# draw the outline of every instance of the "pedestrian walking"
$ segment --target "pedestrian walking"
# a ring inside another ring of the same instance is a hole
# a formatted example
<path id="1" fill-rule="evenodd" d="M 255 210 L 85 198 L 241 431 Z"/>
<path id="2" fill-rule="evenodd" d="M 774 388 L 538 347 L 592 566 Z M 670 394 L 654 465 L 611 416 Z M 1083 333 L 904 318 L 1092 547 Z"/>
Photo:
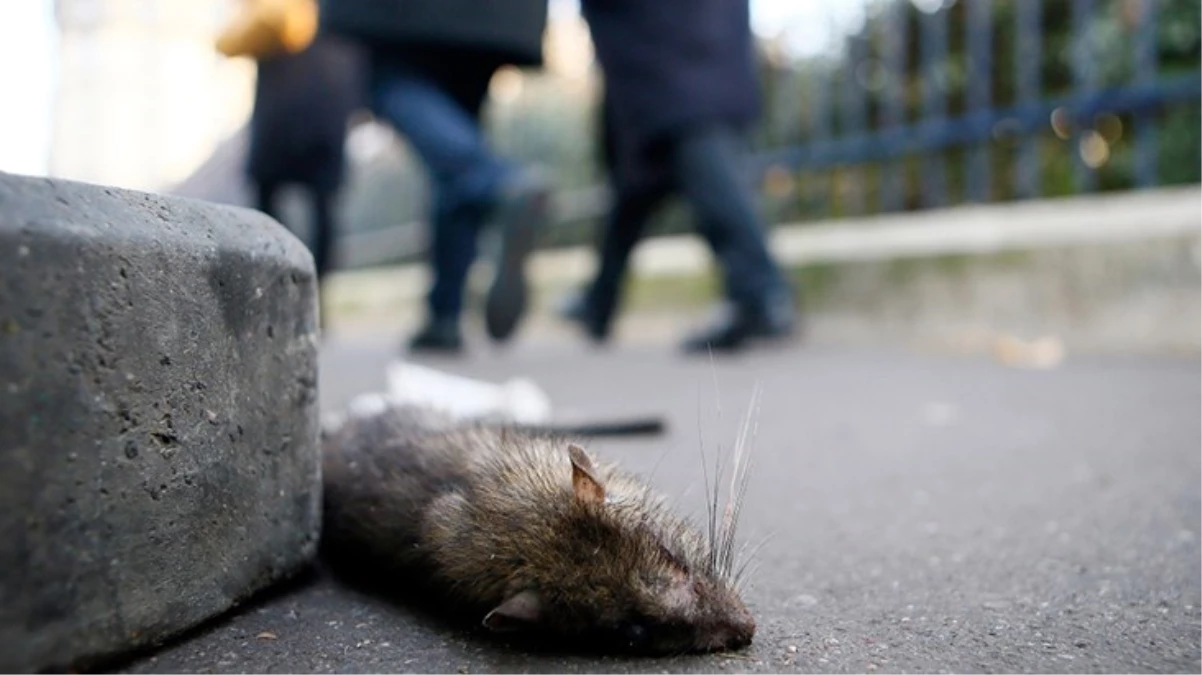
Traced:
<path id="1" fill-rule="evenodd" d="M 695 210 L 698 228 L 722 268 L 726 300 L 715 322 L 683 341 L 687 352 L 736 350 L 757 339 L 786 337 L 794 332 L 797 317 L 791 289 L 767 245 L 764 228 L 744 166 L 743 134 L 761 114 L 761 104 L 747 0 L 582 0 L 582 11 L 589 26 L 605 82 L 603 106 L 603 146 L 614 202 L 607 217 L 599 246 L 600 264 L 594 280 L 566 310 L 566 317 L 581 323 L 595 341 L 607 340 L 617 310 L 630 256 L 655 210 L 672 194 L 681 193 Z"/>
<path id="2" fill-rule="evenodd" d="M 493 341 L 504 342 L 514 333 L 526 306 L 525 260 L 538 230 L 547 217 L 550 190 L 541 175 L 500 157 L 490 149 L 481 124 L 481 113 L 494 72 L 506 65 L 536 69 L 543 64 L 542 41 L 547 18 L 547 0 L 322 0 L 322 28 L 358 40 L 369 51 L 372 110 L 407 139 L 429 172 L 432 186 L 430 266 L 434 277 L 427 296 L 427 322 L 409 341 L 410 350 L 457 352 L 462 348 L 461 318 L 466 280 L 477 255 L 477 241 L 485 227 L 500 228 L 501 245 L 485 307 L 486 328 Z"/>
<path id="3" fill-rule="evenodd" d="M 228 57 L 251 57 L 257 62 L 254 105 L 249 127 L 249 146 L 245 170 L 254 188 L 256 208 L 281 221 L 280 196 L 285 186 L 296 185 L 305 191 L 313 217 L 309 244 L 320 283 L 333 266 L 337 198 L 345 179 L 344 147 L 351 115 L 366 104 L 362 55 L 354 44 L 338 37 L 318 34 L 318 9 L 317 0 L 244 0 L 239 12 L 219 37 L 216 48 Z"/>

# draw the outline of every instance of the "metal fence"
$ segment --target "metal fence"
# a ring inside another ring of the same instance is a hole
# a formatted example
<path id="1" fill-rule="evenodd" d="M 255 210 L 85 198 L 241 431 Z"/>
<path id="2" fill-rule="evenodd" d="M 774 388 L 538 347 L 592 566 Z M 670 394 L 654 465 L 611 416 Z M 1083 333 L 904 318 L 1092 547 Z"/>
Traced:
<path id="1" fill-rule="evenodd" d="M 990 162 L 990 147 L 1002 143 L 1017 147 L 1009 166 L 1015 199 L 1040 196 L 1039 137 L 1054 132 L 1069 136 L 1074 192 L 1088 192 L 1097 188 L 1098 156 L 1106 151 L 1095 123 L 1100 117 L 1129 116 L 1135 188 L 1157 185 L 1157 113 L 1170 104 L 1197 103 L 1202 95 L 1198 66 L 1167 75 L 1158 68 L 1158 9 L 1172 2 L 1137 0 L 1106 4 L 1107 10 L 1124 12 L 1129 40 L 1099 37 L 1095 28 L 1103 4 L 1090 0 L 996 0 L 959 0 L 932 11 L 917 11 L 909 0 L 880 3 L 881 12 L 865 30 L 848 38 L 831 66 L 781 70 L 777 91 L 797 84 L 798 70 L 808 93 L 805 140 L 782 147 L 762 149 L 755 160 L 760 169 L 784 168 L 793 171 L 880 164 L 879 211 L 903 209 L 903 158 L 924 158 L 921 171 L 916 172 L 920 184 L 918 208 L 940 207 L 949 202 L 945 150 L 963 148 L 963 200 L 989 202 L 995 162 Z M 1067 48 L 1072 87 L 1066 92 L 1048 92 L 1042 81 L 1046 39 L 1042 17 L 1067 5 L 1071 19 Z M 963 69 L 963 104 L 959 114 L 950 114 L 947 80 L 941 71 L 956 57 Z M 1012 42 L 1009 62 L 996 60 L 997 9 L 1006 9 Z M 1098 69 L 1101 57 L 1131 64 L 1125 81 L 1103 83 Z M 993 97 L 996 73 L 1009 68 L 1011 100 L 999 105 Z M 960 11 L 958 27 L 963 33 L 961 54 L 949 50 L 949 23 L 956 15 Z M 866 63 L 876 66 L 879 83 L 875 88 L 862 77 Z M 916 84 L 921 93 L 918 106 L 907 105 L 907 84 Z M 917 13 L 917 50 L 907 43 L 913 33 L 905 23 Z M 862 199 L 862 191 L 850 190 L 849 199 Z M 838 134 L 831 130 L 835 119 L 840 123 Z"/>

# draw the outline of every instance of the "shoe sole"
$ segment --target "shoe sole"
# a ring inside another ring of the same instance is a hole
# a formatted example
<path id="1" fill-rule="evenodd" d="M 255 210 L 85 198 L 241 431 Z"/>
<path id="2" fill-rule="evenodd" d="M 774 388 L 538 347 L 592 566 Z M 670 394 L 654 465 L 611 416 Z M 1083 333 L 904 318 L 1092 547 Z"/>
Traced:
<path id="1" fill-rule="evenodd" d="M 746 336 L 735 344 L 716 346 L 711 343 L 704 346 L 686 343 L 681 345 L 679 351 L 684 354 L 692 356 L 712 354 L 717 355 L 731 355 L 751 351 L 770 351 L 785 350 L 802 342 L 802 337 L 799 329 L 794 329 L 788 332 L 775 334 L 754 333 Z"/>
<path id="2" fill-rule="evenodd" d="M 463 353 L 463 345 L 449 346 L 415 345 L 410 344 L 405 347 L 404 352 L 412 354 L 443 355 L 457 355 Z"/>
<path id="3" fill-rule="evenodd" d="M 486 328 L 489 335 L 495 342 L 503 342 L 511 336 L 525 310 L 528 292 L 525 274 L 525 262 L 534 244 L 534 236 L 540 221 L 545 219 L 549 195 L 544 189 L 523 198 L 522 203 L 503 215 L 500 225 L 502 229 L 501 251 L 494 280 L 487 297 L 485 309 Z"/>
<path id="4" fill-rule="evenodd" d="M 452 344 L 444 344 L 416 341 L 411 340 L 405 344 L 402 350 L 403 352 L 412 354 L 441 355 L 455 355 L 463 353 L 464 349 L 464 345 L 462 341 Z"/>

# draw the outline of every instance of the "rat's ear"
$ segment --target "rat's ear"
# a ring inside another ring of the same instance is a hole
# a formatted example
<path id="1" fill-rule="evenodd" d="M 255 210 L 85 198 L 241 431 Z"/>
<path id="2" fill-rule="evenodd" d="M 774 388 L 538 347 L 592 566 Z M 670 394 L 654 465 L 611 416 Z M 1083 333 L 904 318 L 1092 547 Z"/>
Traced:
<path id="1" fill-rule="evenodd" d="M 510 632 L 520 630 L 537 622 L 541 615 L 541 602 L 536 592 L 530 590 L 526 590 L 513 595 L 489 612 L 483 620 L 483 626 L 494 632 Z"/>
<path id="2" fill-rule="evenodd" d="M 572 467 L 572 481 L 573 491 L 577 499 L 591 503 L 602 503 L 605 499 L 605 493 L 604 488 L 594 472 L 591 461 L 583 449 L 579 445 L 569 444 L 568 452 Z"/>

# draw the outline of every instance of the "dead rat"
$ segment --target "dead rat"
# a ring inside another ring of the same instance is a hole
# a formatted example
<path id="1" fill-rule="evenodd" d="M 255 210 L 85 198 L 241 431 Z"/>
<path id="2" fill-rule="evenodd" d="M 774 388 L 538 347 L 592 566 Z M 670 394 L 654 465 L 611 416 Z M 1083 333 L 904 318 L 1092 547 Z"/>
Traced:
<path id="1" fill-rule="evenodd" d="M 421 408 L 393 405 L 370 415 L 357 417 L 328 432 L 323 443 L 324 498 L 323 547 L 347 559 L 385 563 L 393 579 L 438 591 L 451 611 L 473 617 L 491 631 L 548 637 L 605 648 L 664 654 L 736 649 L 750 644 L 757 626 L 735 589 L 733 539 L 745 478 L 736 483 L 725 519 L 719 524 L 716 499 L 710 500 L 708 537 L 678 517 L 641 480 L 609 463 L 598 462 L 566 436 L 463 423 Z"/>

